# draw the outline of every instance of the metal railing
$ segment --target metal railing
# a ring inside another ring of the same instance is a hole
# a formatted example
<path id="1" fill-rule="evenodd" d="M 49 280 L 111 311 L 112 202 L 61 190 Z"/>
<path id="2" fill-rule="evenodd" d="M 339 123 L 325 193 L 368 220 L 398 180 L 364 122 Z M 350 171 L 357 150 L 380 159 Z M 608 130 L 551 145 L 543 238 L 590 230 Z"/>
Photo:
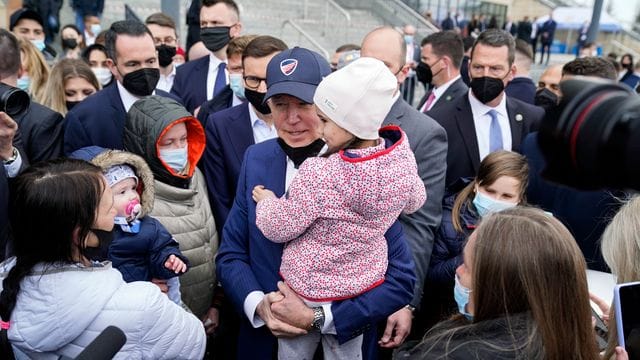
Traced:
<path id="1" fill-rule="evenodd" d="M 324 5 L 323 37 L 327 37 L 331 34 L 340 35 L 335 40 L 339 43 L 344 43 L 347 41 L 349 28 L 351 27 L 351 17 L 348 12 L 333 0 L 325 0 Z M 332 9 L 345 20 L 341 22 L 336 22 L 334 17 L 330 16 L 330 12 Z"/>
<path id="2" fill-rule="evenodd" d="M 287 19 L 282 23 L 281 32 L 281 37 L 283 37 L 284 30 L 288 24 L 289 25 L 296 30 L 299 35 L 303 37 L 311 44 L 327 59 L 329 59 L 330 53 L 321 45 L 310 35 L 303 29 L 292 19 Z"/>
<path id="3" fill-rule="evenodd" d="M 371 10 L 387 22 L 395 26 L 401 26 L 407 24 L 413 24 L 416 28 L 416 38 L 423 38 L 432 33 L 439 31 L 437 27 L 402 1 L 398 0 L 376 0 L 372 4 Z"/>
<path id="4" fill-rule="evenodd" d="M 640 58 L 640 53 L 637 52 L 625 45 L 616 40 L 611 40 L 610 43 L 611 46 L 617 49 L 619 49 L 624 53 L 630 53 L 636 59 Z"/>

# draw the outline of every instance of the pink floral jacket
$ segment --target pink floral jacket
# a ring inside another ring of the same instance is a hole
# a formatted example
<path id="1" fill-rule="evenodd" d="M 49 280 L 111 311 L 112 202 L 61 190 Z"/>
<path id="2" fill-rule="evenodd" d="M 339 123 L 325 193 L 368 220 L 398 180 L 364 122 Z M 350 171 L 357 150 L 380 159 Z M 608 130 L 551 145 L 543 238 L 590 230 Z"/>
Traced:
<path id="1" fill-rule="evenodd" d="M 301 166 L 288 191 L 288 195 L 281 198 L 261 200 L 256 206 L 256 225 L 268 239 L 279 243 L 288 242 L 284 249 L 280 272 L 286 283 L 303 298 L 316 301 L 331 301 L 354 297 L 382 283 L 387 267 L 387 246 L 384 234 L 402 212 L 411 213 L 419 209 L 427 199 L 424 184 L 418 175 L 416 161 L 407 141 L 406 135 L 397 125 L 380 129 L 381 140 L 378 146 L 361 149 L 352 149 L 334 154 L 326 158 L 322 157 L 308 158 Z"/>

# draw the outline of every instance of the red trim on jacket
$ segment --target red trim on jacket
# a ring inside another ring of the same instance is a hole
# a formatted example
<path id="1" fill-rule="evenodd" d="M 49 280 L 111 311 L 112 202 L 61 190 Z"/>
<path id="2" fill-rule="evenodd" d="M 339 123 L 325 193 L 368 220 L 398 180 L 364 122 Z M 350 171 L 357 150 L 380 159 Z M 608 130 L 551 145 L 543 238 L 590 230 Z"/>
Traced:
<path id="1" fill-rule="evenodd" d="M 379 129 L 379 133 L 385 131 L 400 131 L 401 135 L 400 139 L 393 144 L 393 145 L 388 148 L 384 149 L 383 151 L 377 152 L 371 155 L 363 157 L 352 158 L 344 155 L 344 149 L 339 151 L 339 154 L 342 160 L 355 163 L 360 162 L 367 161 L 375 158 L 381 156 L 388 154 L 392 151 L 404 141 L 406 141 L 406 136 L 399 126 L 393 125 L 389 125 L 391 126 L 386 126 Z"/>
<path id="2" fill-rule="evenodd" d="M 157 158 L 170 173 L 174 176 L 187 179 L 192 177 L 196 169 L 196 165 L 204 152 L 206 143 L 204 130 L 197 119 L 192 116 L 188 116 L 179 118 L 163 129 L 156 142 L 156 154 L 158 154 Z M 160 148 L 159 143 L 168 130 L 177 124 L 184 122 L 187 129 L 188 165 L 188 174 L 181 174 L 177 172 L 165 163 L 159 155 L 160 153 Z"/>

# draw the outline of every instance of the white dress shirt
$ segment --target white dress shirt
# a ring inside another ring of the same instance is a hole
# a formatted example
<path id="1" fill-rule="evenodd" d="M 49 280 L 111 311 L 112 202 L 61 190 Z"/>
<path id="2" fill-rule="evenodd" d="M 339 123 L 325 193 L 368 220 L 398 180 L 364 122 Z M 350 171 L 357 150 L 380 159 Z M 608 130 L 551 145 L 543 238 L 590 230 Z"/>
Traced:
<path id="1" fill-rule="evenodd" d="M 218 67 L 220 63 L 225 62 L 226 64 L 226 60 L 221 60 L 212 53 L 209 56 L 209 65 L 207 79 L 207 91 L 206 96 L 207 96 L 206 100 L 211 100 L 213 97 L 213 93 L 218 71 Z M 225 83 L 228 84 L 228 69 L 225 68 Z"/>
<path id="2" fill-rule="evenodd" d="M 502 99 L 498 105 L 494 108 L 486 105 L 477 100 L 470 89 L 468 95 L 472 111 L 474 124 L 479 149 L 480 161 L 490 153 L 490 128 L 492 119 L 488 112 L 494 109 L 498 115 L 498 122 L 501 128 L 503 147 L 506 150 L 512 150 L 512 141 L 509 118 L 506 106 L 506 94 L 502 93 Z"/>
<path id="3" fill-rule="evenodd" d="M 165 76 L 165 75 L 161 73 L 160 76 L 156 89 L 158 89 L 162 90 L 166 92 L 170 92 L 171 89 L 176 75 L 176 66 L 172 64 L 171 63 L 172 69 L 172 70 L 169 74 Z"/>
<path id="4" fill-rule="evenodd" d="M 128 112 L 134 103 L 141 98 L 132 94 L 118 81 L 116 81 L 117 86 L 120 97 L 126 112 L 128 113 Z M 156 95 L 155 89 L 152 93 L 152 95 Z"/>
<path id="5" fill-rule="evenodd" d="M 462 76 L 458 75 L 442 85 L 431 90 L 434 95 L 434 99 L 431 103 L 429 107 L 430 108 L 426 108 L 428 101 L 425 101 L 425 103 L 420 111 L 423 112 L 430 110 L 442 96 L 451 85 Z"/>
<path id="6" fill-rule="evenodd" d="M 246 106 L 248 106 L 254 141 L 256 144 L 266 140 L 272 139 L 277 137 L 277 133 L 274 124 L 270 125 L 268 124 L 257 116 L 255 109 L 248 101 Z"/>

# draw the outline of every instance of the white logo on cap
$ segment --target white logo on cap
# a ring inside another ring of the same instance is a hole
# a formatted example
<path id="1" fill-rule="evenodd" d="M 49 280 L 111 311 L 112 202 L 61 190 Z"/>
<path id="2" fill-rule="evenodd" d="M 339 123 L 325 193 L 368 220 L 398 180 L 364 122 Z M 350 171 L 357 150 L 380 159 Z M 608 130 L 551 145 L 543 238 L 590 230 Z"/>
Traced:
<path id="1" fill-rule="evenodd" d="M 281 71 L 284 75 L 288 76 L 292 74 L 296 69 L 298 64 L 298 60 L 289 58 L 291 59 L 286 59 L 282 61 L 281 60 L 280 67 Z"/>

